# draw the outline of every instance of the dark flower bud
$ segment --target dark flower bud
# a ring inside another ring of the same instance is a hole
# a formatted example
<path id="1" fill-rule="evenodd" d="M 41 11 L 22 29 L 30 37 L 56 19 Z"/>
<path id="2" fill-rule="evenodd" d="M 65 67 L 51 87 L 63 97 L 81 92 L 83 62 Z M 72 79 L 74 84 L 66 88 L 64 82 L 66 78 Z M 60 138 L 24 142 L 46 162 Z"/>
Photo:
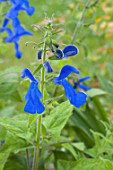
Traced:
<path id="1" fill-rule="evenodd" d="M 63 51 L 59 49 L 57 50 L 56 51 L 56 55 L 57 53 L 56 58 L 63 58 L 64 56 L 63 52 L 61 52 Z"/>
<path id="2" fill-rule="evenodd" d="M 40 50 L 38 51 L 37 51 L 36 55 L 36 59 L 41 60 L 42 58 L 42 51 Z"/>
<path id="3" fill-rule="evenodd" d="M 45 63 L 44 61 L 44 65 L 43 63 L 45 70 L 46 68 L 46 72 L 51 73 L 49 72 L 53 72 L 53 70 L 49 62 L 47 60 Z"/>

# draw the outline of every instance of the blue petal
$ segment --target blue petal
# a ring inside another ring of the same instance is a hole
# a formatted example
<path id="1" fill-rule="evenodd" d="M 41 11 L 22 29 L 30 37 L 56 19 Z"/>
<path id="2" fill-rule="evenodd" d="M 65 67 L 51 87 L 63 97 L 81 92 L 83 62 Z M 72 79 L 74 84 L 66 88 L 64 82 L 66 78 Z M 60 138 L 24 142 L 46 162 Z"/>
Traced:
<path id="1" fill-rule="evenodd" d="M 85 93 L 81 92 L 77 92 L 75 99 L 75 100 L 72 101 L 72 104 L 78 108 L 82 105 L 86 103 L 86 101 L 87 95 Z"/>
<path id="2" fill-rule="evenodd" d="M 64 58 L 67 57 L 72 56 L 78 54 L 78 48 L 76 46 L 72 45 L 70 45 L 66 46 L 63 50 L 64 56 Z"/>
<path id="3" fill-rule="evenodd" d="M 81 78 L 80 77 L 79 82 L 82 82 L 86 80 L 90 79 L 90 76 L 86 76 L 86 77 Z"/>
<path id="4" fill-rule="evenodd" d="M 37 86 L 38 83 L 34 82 L 31 82 L 29 89 L 26 95 L 25 96 L 25 100 L 27 100 L 27 102 L 25 106 L 24 111 L 34 114 L 32 113 L 39 113 L 39 114 L 43 112 L 45 108 L 44 109 L 44 105 L 41 103 L 40 99 L 42 96 L 42 94 L 39 90 Z"/>
<path id="5" fill-rule="evenodd" d="M 31 97 L 31 93 L 34 87 L 34 82 L 31 82 L 30 85 L 29 89 L 28 90 L 28 91 L 24 97 L 25 100 L 27 100 Z"/>
<path id="6" fill-rule="evenodd" d="M 58 77 L 59 80 L 65 79 L 69 74 L 74 73 L 79 74 L 79 70 L 74 67 L 70 65 L 66 65 L 61 69 L 60 74 Z"/>
<path id="7" fill-rule="evenodd" d="M 18 50 L 17 50 L 15 54 L 15 55 L 19 60 L 22 56 L 22 52 Z"/>
<path id="8" fill-rule="evenodd" d="M 45 110 L 44 106 L 38 97 L 35 97 L 34 103 L 35 105 L 36 111 L 39 115 L 40 114 Z"/>
<path id="9" fill-rule="evenodd" d="M 9 21 L 9 19 L 7 18 L 5 18 L 2 26 L 5 27 L 6 27 Z"/>
<path id="10" fill-rule="evenodd" d="M 20 22 L 18 18 L 16 18 L 12 20 L 12 25 L 14 28 L 15 30 L 20 24 Z"/>
<path id="11" fill-rule="evenodd" d="M 0 33 L 4 32 L 5 30 L 5 28 L 0 28 Z"/>
<path id="12" fill-rule="evenodd" d="M 13 20 L 14 19 L 18 16 L 18 10 L 15 10 L 15 8 L 13 6 L 7 14 L 6 13 L 6 17 L 7 17 Z"/>
<path id="13" fill-rule="evenodd" d="M 57 51 L 56 49 L 56 54 L 57 54 L 56 58 L 63 58 L 64 56 L 63 52 L 61 51 L 63 50 L 58 49 Z"/>
<path id="14" fill-rule="evenodd" d="M 78 87 L 86 91 L 91 89 L 91 88 L 83 84 L 79 84 Z"/>
<path id="15" fill-rule="evenodd" d="M 36 113 L 36 109 L 34 103 L 33 104 L 31 100 L 28 100 L 24 108 L 24 111 L 29 113 L 34 114 Z"/>
<path id="16" fill-rule="evenodd" d="M 34 77 L 28 68 L 25 68 L 22 72 L 21 77 L 23 78 L 28 77 L 30 80 L 38 83 L 40 81 Z"/>
<path id="17" fill-rule="evenodd" d="M 39 98 L 42 98 L 42 94 L 38 88 L 38 83 L 36 82 L 31 82 L 30 85 L 29 89 L 28 90 L 28 91 L 24 97 L 25 100 L 28 100 L 31 96 L 31 92 L 32 94 L 34 90 L 34 94 Z"/>
<path id="18" fill-rule="evenodd" d="M 21 58 L 22 54 L 21 50 L 20 52 L 19 49 L 19 45 L 16 41 L 14 44 L 16 53 L 15 52 L 15 56 L 19 59 Z"/>
<path id="19" fill-rule="evenodd" d="M 35 8 L 33 7 L 28 7 L 30 8 L 26 9 L 26 11 L 29 16 L 33 15 L 33 14 L 35 10 Z"/>
<path id="20" fill-rule="evenodd" d="M 43 112 L 45 108 L 44 107 L 44 106 L 40 100 L 41 99 L 39 98 L 42 97 L 42 93 L 40 97 L 40 95 L 39 92 L 41 93 L 39 90 L 37 92 L 38 87 L 37 89 L 37 85 L 35 83 L 33 90 L 32 89 L 31 94 L 32 98 L 30 99 L 32 99 L 35 106 L 36 112 L 40 114 L 41 113 Z"/>
<path id="21" fill-rule="evenodd" d="M 68 98 L 70 101 L 70 103 L 73 101 L 76 95 L 76 91 L 74 89 L 67 80 L 63 80 L 62 83 L 63 88 L 64 87 L 66 98 Z"/>
<path id="22" fill-rule="evenodd" d="M 78 108 L 86 102 L 87 95 L 85 93 L 81 92 L 76 92 L 73 87 L 69 84 L 67 80 L 63 80 L 62 83 L 63 86 L 65 91 L 66 97 L 68 100 L 69 98 L 70 103 L 76 107 Z"/>
<path id="23" fill-rule="evenodd" d="M 53 72 L 53 70 L 49 62 L 47 60 L 45 63 L 44 61 L 44 65 L 43 63 L 45 70 L 46 68 L 46 72 L 51 73 L 49 72 Z"/>

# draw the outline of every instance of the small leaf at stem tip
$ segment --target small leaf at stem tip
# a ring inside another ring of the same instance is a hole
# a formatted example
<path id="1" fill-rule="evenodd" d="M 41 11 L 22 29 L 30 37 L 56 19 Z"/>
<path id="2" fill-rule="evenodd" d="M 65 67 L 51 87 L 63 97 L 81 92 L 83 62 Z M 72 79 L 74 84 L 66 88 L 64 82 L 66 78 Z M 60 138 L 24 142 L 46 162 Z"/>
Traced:
<path id="1" fill-rule="evenodd" d="M 50 60 L 61 60 L 61 58 L 57 58 L 56 55 L 52 55 L 47 58 Z"/>
<path id="2" fill-rule="evenodd" d="M 33 75 L 37 73 L 43 66 L 43 64 L 41 64 L 34 70 Z"/>

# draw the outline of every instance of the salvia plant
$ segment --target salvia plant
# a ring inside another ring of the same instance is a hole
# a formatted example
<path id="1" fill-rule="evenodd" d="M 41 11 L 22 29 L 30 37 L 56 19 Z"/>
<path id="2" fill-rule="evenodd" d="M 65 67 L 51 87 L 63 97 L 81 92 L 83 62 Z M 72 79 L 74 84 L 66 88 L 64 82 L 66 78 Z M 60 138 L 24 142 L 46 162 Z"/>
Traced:
<path id="1" fill-rule="evenodd" d="M 46 113 L 46 108 L 45 103 L 46 103 L 45 99 L 44 95 L 45 96 L 44 92 L 46 87 L 45 85 L 46 77 L 45 72 L 49 73 L 47 74 L 51 74 L 55 71 L 54 70 L 50 64 L 49 59 L 52 60 L 61 60 L 78 54 L 78 48 L 74 45 L 71 44 L 67 45 L 62 49 L 60 48 L 59 44 L 56 43 L 54 39 L 54 34 L 56 34 L 57 33 L 55 29 L 51 19 L 48 19 L 46 24 L 41 28 L 44 32 L 43 38 L 43 42 L 41 42 L 42 47 L 40 47 L 40 48 L 36 55 L 38 60 L 41 60 L 41 68 L 40 66 L 41 71 L 40 80 L 37 79 L 31 72 L 28 68 L 25 68 L 22 72 L 21 76 L 24 80 L 24 78 L 29 78 L 30 82 L 30 85 L 28 91 L 25 96 L 26 103 L 24 109 L 24 111 L 29 113 L 32 114 L 38 114 L 38 122 L 37 137 L 35 145 L 34 157 L 34 161 L 33 168 L 37 169 L 38 165 L 39 153 L 41 142 L 40 144 L 41 134 L 41 126 L 43 119 L 43 115 L 47 116 Z M 64 89 L 65 96 L 69 101 L 71 105 L 78 108 L 84 104 L 86 103 L 87 96 L 84 91 L 79 91 L 81 92 L 76 91 L 75 87 L 76 81 L 72 86 L 70 83 L 67 79 L 70 74 L 74 73 L 76 75 L 75 76 L 81 72 L 78 69 L 73 66 L 67 64 L 62 67 L 60 72 L 58 76 L 54 77 L 51 81 L 53 81 L 53 87 L 55 83 L 56 84 L 63 87 Z M 88 90 L 89 88 L 84 85 L 79 83 L 90 78 L 89 76 L 86 77 L 79 80 L 78 79 L 78 86 L 82 86 L 82 89 Z M 46 56 L 48 51 L 50 52 L 50 56 Z M 34 24 L 35 28 L 39 26 Z M 29 42 L 25 43 L 29 45 Z M 35 72 L 36 73 L 37 69 Z"/>
<path id="2" fill-rule="evenodd" d="M 83 81 L 89 80 L 90 76 L 79 78 L 80 70 L 72 65 L 68 64 L 69 59 L 76 56 L 79 52 L 78 47 L 73 43 L 78 28 L 76 28 L 74 33 L 70 44 L 61 45 L 55 40 L 55 36 L 60 33 L 59 25 L 55 24 L 51 18 L 46 17 L 46 21 L 44 25 L 33 24 L 32 26 L 36 28 L 36 30 L 41 31 L 43 34 L 41 42 L 34 42 L 30 41 L 25 43 L 26 46 L 30 45 L 34 45 L 37 49 L 36 56 L 36 60 L 39 66 L 32 71 L 28 68 L 24 68 L 21 73 L 22 83 L 23 81 L 26 85 L 29 80 L 29 86 L 27 91 L 24 97 L 25 101 L 25 105 L 23 109 L 26 113 L 24 118 L 28 119 L 27 126 L 24 121 L 22 124 L 18 121 L 19 125 L 19 128 L 17 128 L 11 128 L 17 123 L 13 122 L 12 126 L 7 118 L 7 129 L 10 129 L 8 134 L 10 138 L 14 138 L 15 134 L 15 129 L 19 130 L 18 131 L 19 142 L 23 144 L 26 151 L 27 165 L 27 169 L 30 170 L 38 170 L 42 163 L 44 162 L 40 162 L 43 151 L 47 155 L 42 159 L 49 157 L 48 159 L 53 160 L 53 158 L 50 153 L 45 151 L 47 150 L 51 151 L 52 149 L 55 153 L 54 146 L 63 143 L 64 148 L 69 148 L 69 150 L 72 154 L 77 160 L 77 156 L 73 153 L 73 148 L 70 144 L 70 140 L 64 137 L 60 137 L 61 131 L 64 126 L 71 115 L 70 112 L 75 114 L 75 111 L 80 116 L 79 112 L 79 108 L 85 104 L 86 104 L 88 96 L 87 97 L 86 91 L 92 89 L 85 85 Z M 32 35 L 32 33 L 24 28 L 21 23 L 18 15 L 21 11 L 25 11 L 27 15 L 32 16 L 36 8 L 30 6 L 28 0 L 0 0 L 0 3 L 8 2 L 12 5 L 8 12 L 4 16 L 4 20 L 0 29 L 0 33 L 6 32 L 7 36 L 2 40 L 6 43 L 14 43 L 15 55 L 19 60 L 22 56 L 22 53 L 19 48 L 19 39 L 25 35 Z M 50 98 L 46 96 L 48 87 L 51 82 L 51 89 L 63 89 L 62 96 L 55 91 Z M 58 64 L 62 61 L 60 60 L 67 60 L 67 64 L 63 66 L 60 70 L 56 72 L 57 66 L 55 66 L 54 62 Z M 1 143 L 3 152 L 7 145 L 8 140 L 2 140 Z M 82 150 L 78 151 L 80 155 L 78 156 L 83 157 L 82 153 L 84 150 L 84 146 L 82 142 L 81 146 Z M 91 150 L 86 150 L 83 154 L 92 155 Z M 5 128 L 5 123 L 6 119 L 3 119 L 0 124 Z M 103 126 L 99 125 L 100 131 L 103 131 Z M 59 160 L 58 169 L 59 169 L 61 163 Z M 93 116 L 92 116 L 95 121 L 99 121 Z M 64 102 L 62 97 L 63 95 L 66 101 Z M 8 158 L 10 152 L 6 153 Z M 20 133 L 25 129 L 24 134 Z M 96 136 L 93 131 L 96 143 Z M 79 22 L 78 27 L 83 16 L 82 16 Z M 9 132 L 14 131 L 13 135 Z M 91 118 L 88 113 L 87 111 L 87 115 Z M 70 125 L 72 122 L 70 118 Z M 74 147 L 79 150 L 77 146 Z M 15 153 L 19 151 L 16 149 Z M 34 150 L 32 154 L 32 149 Z M 87 4 L 88 6 L 89 0 Z M 85 6 L 85 10 L 87 9 Z M 98 132 L 98 136 L 100 135 Z"/>

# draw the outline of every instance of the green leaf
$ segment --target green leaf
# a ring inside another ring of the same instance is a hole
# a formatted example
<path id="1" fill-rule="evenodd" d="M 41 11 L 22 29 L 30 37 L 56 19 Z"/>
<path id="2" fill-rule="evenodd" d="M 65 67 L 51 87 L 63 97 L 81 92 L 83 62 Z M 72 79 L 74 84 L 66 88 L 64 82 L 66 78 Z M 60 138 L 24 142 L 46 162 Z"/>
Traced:
<path id="1" fill-rule="evenodd" d="M 60 106 L 55 107 L 50 113 L 50 115 L 44 118 L 43 119 L 43 123 L 44 125 L 50 133 L 56 136 L 59 136 L 61 132 L 61 131 L 65 125 L 72 113 L 73 107 L 67 100 L 66 102 L 64 102 L 60 104 L 58 105 Z"/>
<path id="2" fill-rule="evenodd" d="M 9 153 L 9 151 L 4 151 L 6 152 L 0 152 L 0 170 L 3 170 L 5 164 L 9 156 L 10 151 Z"/>
<path id="3" fill-rule="evenodd" d="M 33 74 L 36 74 L 43 66 L 43 64 L 41 64 L 34 70 Z"/>
<path id="4" fill-rule="evenodd" d="M 14 112 L 15 110 L 15 106 L 7 106 L 2 109 L 0 109 L 0 116 L 3 117 L 7 117 L 11 116 Z"/>
<path id="5" fill-rule="evenodd" d="M 16 155 L 18 154 L 14 155 L 16 154 L 11 154 L 7 161 L 5 165 L 4 170 L 27 170 L 27 166 L 26 157 L 25 156 L 21 154 L 20 156 L 20 154 Z"/>
<path id="6" fill-rule="evenodd" d="M 107 94 L 107 92 L 100 89 L 94 88 L 92 89 L 91 89 L 87 91 L 87 95 L 90 97 L 95 97 L 96 96 L 103 95 Z"/>
<path id="7" fill-rule="evenodd" d="M 4 127 L 7 131 L 9 131 L 14 135 L 19 137 L 28 141 L 30 141 L 31 136 L 31 132 L 30 134 L 28 126 L 28 121 L 26 120 L 18 120 L 14 118 L 6 118 L 2 117 L 4 118 L 0 118 L 0 125 Z"/>
<path id="8" fill-rule="evenodd" d="M 72 143 L 73 146 L 80 151 L 84 151 L 85 147 L 84 143 L 80 142 L 75 142 L 77 143 Z"/>
<path id="9" fill-rule="evenodd" d="M 77 161 L 73 162 L 75 161 L 70 161 L 58 160 L 57 165 L 58 166 L 57 169 L 60 170 L 111 170 L 113 169 L 113 165 L 109 160 L 103 159 L 88 159 L 85 158 L 81 159 L 78 161 Z"/>
<path id="10" fill-rule="evenodd" d="M 61 145 L 68 150 L 73 156 L 76 160 L 77 158 L 78 157 L 76 152 L 72 145 L 70 143 L 66 143 Z"/>
<path id="11" fill-rule="evenodd" d="M 56 55 L 52 55 L 47 58 L 50 60 L 61 60 L 61 59 L 56 57 Z"/>
<path id="12" fill-rule="evenodd" d="M 17 67 L 12 67 L 10 68 L 9 68 L 3 71 L 0 71 L 0 98 L 3 99 L 8 100 L 11 96 L 11 94 L 12 96 L 15 92 L 17 96 L 20 94 L 17 94 L 17 90 L 19 85 L 19 77 L 17 73 L 19 70 Z"/>

